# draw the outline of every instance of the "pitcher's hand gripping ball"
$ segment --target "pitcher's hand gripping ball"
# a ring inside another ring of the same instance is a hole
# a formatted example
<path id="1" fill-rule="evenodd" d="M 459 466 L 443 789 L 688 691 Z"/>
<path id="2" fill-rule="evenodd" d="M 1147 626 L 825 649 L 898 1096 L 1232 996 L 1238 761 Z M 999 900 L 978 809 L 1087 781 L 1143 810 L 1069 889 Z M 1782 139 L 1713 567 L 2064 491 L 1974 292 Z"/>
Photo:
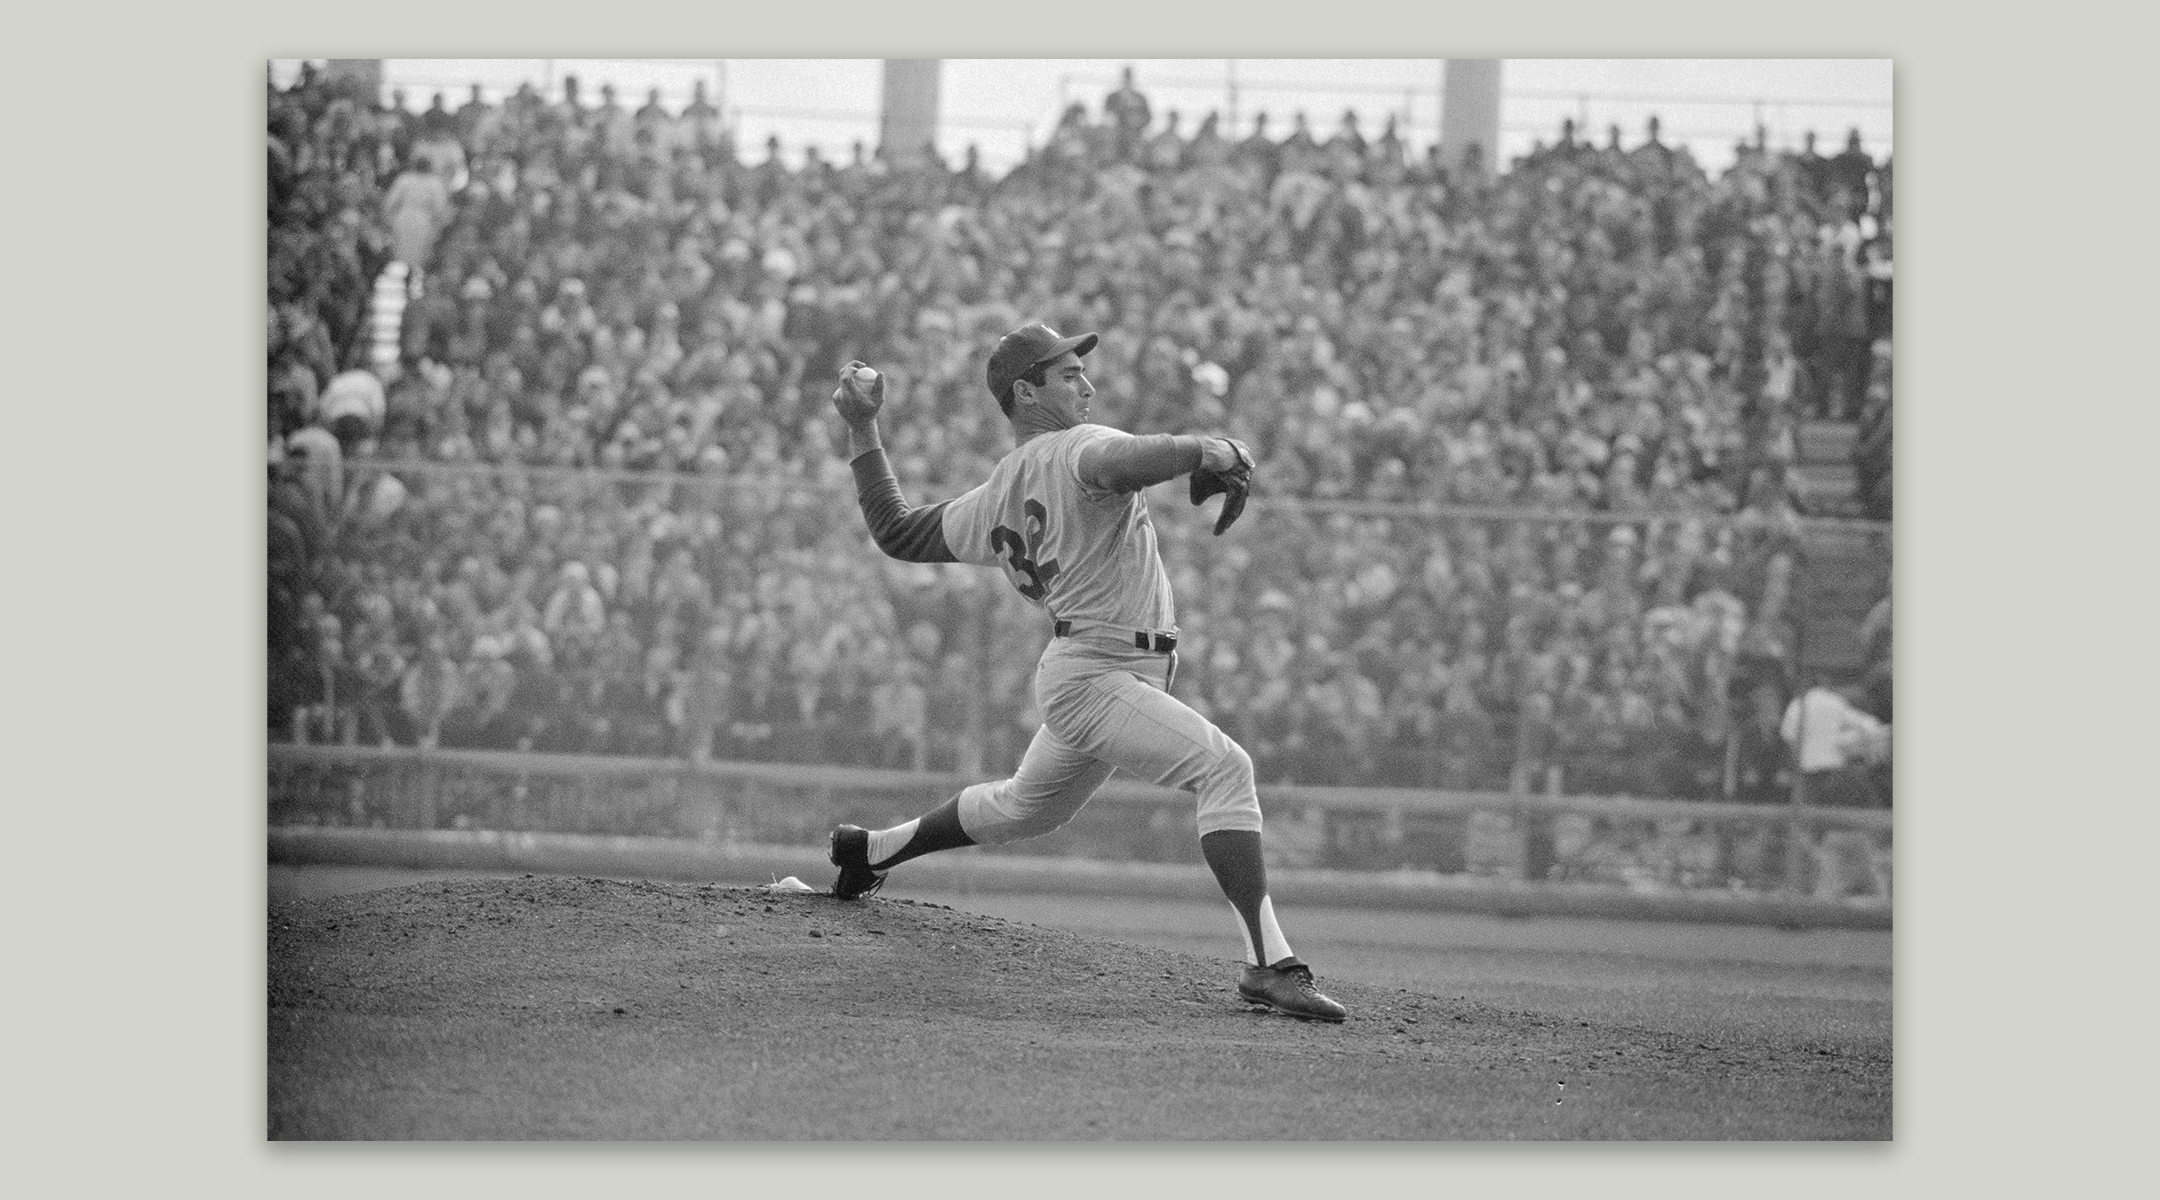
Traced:
<path id="1" fill-rule="evenodd" d="M 851 361 L 842 368 L 837 388 L 832 398 L 835 409 L 844 421 L 854 424 L 870 420 L 877 416 L 885 399 L 885 380 L 877 371 L 858 361 Z"/>
<path id="2" fill-rule="evenodd" d="M 1234 452 L 1235 461 L 1228 465 L 1215 468 L 1202 467 L 1189 475 L 1191 504 L 1198 506 L 1210 497 L 1220 493 L 1225 499 L 1213 528 L 1213 534 L 1219 536 L 1235 523 L 1244 510 L 1248 497 L 1254 463 L 1245 447 L 1234 439 L 1220 439 Z"/>

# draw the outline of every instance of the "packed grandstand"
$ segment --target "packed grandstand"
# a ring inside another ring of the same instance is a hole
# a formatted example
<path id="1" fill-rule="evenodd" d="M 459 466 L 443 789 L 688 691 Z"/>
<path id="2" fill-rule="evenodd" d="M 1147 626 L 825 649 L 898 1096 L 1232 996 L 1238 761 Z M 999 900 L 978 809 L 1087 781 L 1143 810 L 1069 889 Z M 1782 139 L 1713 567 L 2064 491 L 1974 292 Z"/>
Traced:
<path id="1" fill-rule="evenodd" d="M 680 107 L 534 90 L 412 112 L 306 72 L 269 92 L 270 738 L 1002 772 L 1035 728 L 1029 673 L 1049 629 L 991 573 L 906 565 L 878 556 L 859 521 L 827 400 L 840 363 L 860 357 L 890 378 L 892 460 L 912 500 L 942 499 L 974 484 L 1011 443 L 981 380 L 986 348 L 1025 319 L 1103 334 L 1089 365 L 1108 422 L 1140 432 L 1220 431 L 1247 440 L 1263 465 L 1251 515 L 1223 539 L 1168 489 L 1153 507 L 1182 611 L 1180 694 L 1240 739 L 1266 781 L 1782 799 L 1781 714 L 1806 680 L 1794 646 L 1806 519 L 1794 469 L 1805 422 L 1856 422 L 1862 431 L 1856 516 L 1886 517 L 1891 169 L 1852 144 L 1832 156 L 1745 141 L 1716 178 L 1656 135 L 1584 141 L 1571 126 L 1500 171 L 1450 170 L 1385 127 L 1228 134 L 1074 105 L 1044 143 L 1002 176 L 962 163 L 738 147 L 703 94 Z M 1887 600 L 1856 684 L 1889 717 Z"/>

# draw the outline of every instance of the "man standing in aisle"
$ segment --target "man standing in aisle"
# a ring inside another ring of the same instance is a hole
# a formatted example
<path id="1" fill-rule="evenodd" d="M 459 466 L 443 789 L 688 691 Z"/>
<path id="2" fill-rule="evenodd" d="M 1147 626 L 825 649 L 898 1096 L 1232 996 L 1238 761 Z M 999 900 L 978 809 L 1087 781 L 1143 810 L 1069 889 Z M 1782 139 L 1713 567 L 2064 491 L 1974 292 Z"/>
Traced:
<path id="1" fill-rule="evenodd" d="M 1888 796 L 1877 790 L 1867 764 L 1888 762 L 1889 727 L 1853 703 L 1850 698 L 1818 677 L 1811 687 L 1790 702 L 1781 721 L 1781 733 L 1800 770 L 1800 801 L 1813 807 L 1887 808 Z M 1862 829 L 1833 827 L 1823 830 L 1809 848 L 1816 861 L 1815 899 L 1843 901 L 1856 881 L 1868 883 L 1871 896 L 1887 902 L 1890 892 L 1887 856 L 1872 833 Z"/>
<path id="2" fill-rule="evenodd" d="M 1242 513 L 1253 463 L 1245 446 L 1231 439 L 1185 435 L 1136 436 L 1088 422 L 1093 391 L 1080 361 L 1097 344 L 1097 334 L 1067 337 L 1035 322 L 1002 337 L 989 360 L 986 379 L 1018 442 L 981 485 L 948 502 L 908 507 L 883 452 L 877 419 L 885 398 L 885 379 L 856 362 L 845 367 L 833 402 L 845 425 L 861 511 L 881 551 L 902 561 L 999 566 L 1024 598 L 1049 613 L 1054 635 L 1038 665 L 1034 689 L 1044 720 L 1012 778 L 969 786 L 928 814 L 880 832 L 842 824 L 831 834 L 831 859 L 841 869 L 832 894 L 850 900 L 876 891 L 892 867 L 923 854 L 970 845 L 1003 843 L 1048 833 L 1069 821 L 1115 769 L 1195 794 L 1202 854 L 1238 918 L 1247 960 L 1237 991 L 1248 1002 L 1304 1019 L 1340 1022 L 1347 1010 L 1319 991 L 1282 933 L 1267 891 L 1256 786 L 1249 755 L 1207 719 L 1169 694 L 1177 666 L 1175 607 L 1144 497 L 1145 487 L 1191 473 L 1195 505 L 1220 491 L 1226 499 L 1213 531 L 1219 535 Z"/>

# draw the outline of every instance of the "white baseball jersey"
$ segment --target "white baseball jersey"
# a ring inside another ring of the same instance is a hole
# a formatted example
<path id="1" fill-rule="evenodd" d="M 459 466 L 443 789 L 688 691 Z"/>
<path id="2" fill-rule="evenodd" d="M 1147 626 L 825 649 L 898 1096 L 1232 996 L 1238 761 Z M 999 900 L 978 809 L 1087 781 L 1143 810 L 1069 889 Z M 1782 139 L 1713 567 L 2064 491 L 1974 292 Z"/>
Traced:
<path id="1" fill-rule="evenodd" d="M 1176 632 L 1174 603 L 1143 493 L 1117 493 L 1088 485 L 1078 474 L 1081 452 L 1093 444 L 1127 439 L 1133 436 L 1101 425 L 1087 424 L 1034 437 L 1003 457 L 984 483 L 947 504 L 941 526 L 945 543 L 961 562 L 999 566 L 1019 593 L 1057 619 L 1163 633 Z"/>

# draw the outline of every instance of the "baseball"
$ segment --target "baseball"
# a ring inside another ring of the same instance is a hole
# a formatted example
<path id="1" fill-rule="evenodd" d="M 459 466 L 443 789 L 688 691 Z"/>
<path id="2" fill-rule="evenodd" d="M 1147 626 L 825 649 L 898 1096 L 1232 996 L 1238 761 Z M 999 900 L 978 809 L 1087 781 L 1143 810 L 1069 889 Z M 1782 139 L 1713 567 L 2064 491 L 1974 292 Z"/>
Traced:
<path id="1" fill-rule="evenodd" d="M 853 376 L 855 382 L 866 387 L 872 385 L 878 377 L 875 370 L 867 366 L 862 366 L 855 369 Z"/>

